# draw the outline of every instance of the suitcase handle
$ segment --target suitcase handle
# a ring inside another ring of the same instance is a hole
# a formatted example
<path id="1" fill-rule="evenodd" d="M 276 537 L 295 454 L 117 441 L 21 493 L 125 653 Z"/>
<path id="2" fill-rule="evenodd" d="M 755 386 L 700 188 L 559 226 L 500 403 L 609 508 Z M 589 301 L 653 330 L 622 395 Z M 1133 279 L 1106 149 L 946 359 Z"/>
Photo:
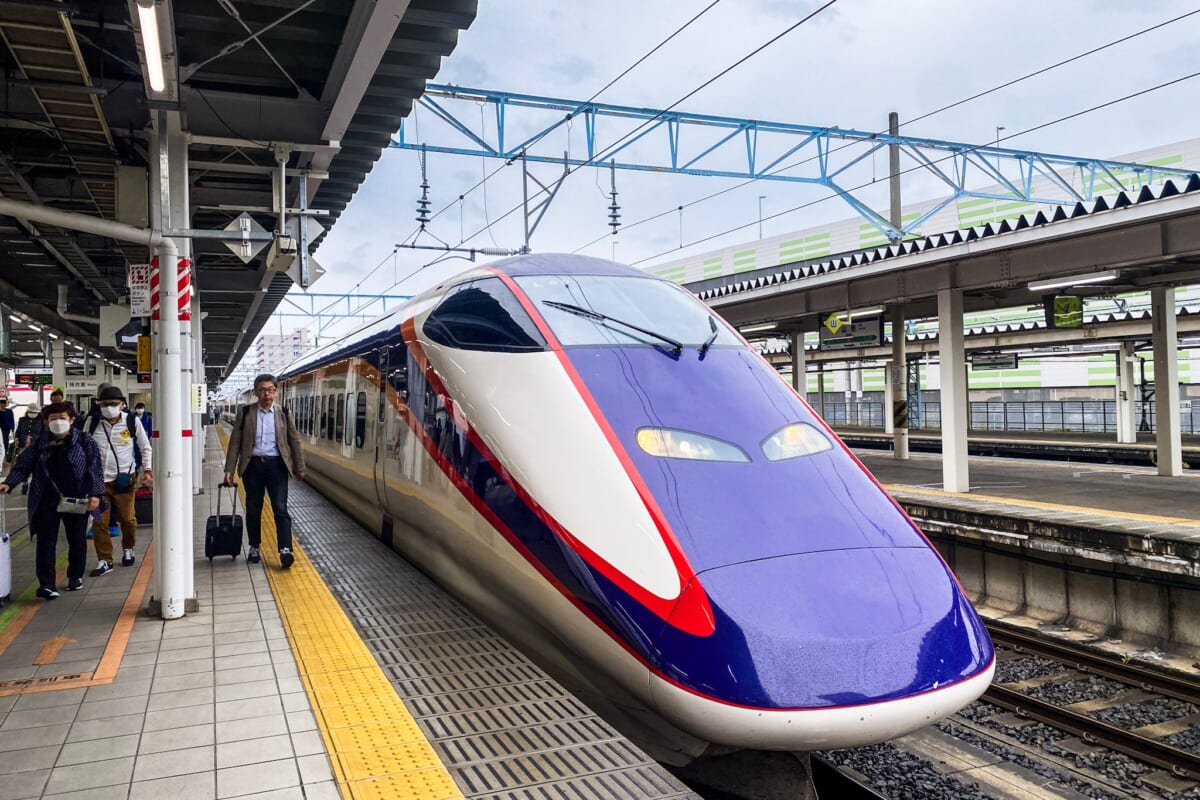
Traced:
<path id="1" fill-rule="evenodd" d="M 227 488 L 231 490 L 232 504 L 231 514 L 236 515 L 238 502 L 237 489 L 237 482 L 227 483 L 223 481 L 217 487 L 216 495 L 217 493 L 216 513 L 219 518 L 221 516 L 222 498 L 225 493 L 223 490 Z"/>

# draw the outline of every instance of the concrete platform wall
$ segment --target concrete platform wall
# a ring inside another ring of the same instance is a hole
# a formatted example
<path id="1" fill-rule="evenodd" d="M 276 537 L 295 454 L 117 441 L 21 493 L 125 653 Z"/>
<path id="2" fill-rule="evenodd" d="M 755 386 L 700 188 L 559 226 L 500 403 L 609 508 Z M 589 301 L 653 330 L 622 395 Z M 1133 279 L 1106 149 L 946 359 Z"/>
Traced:
<path id="1" fill-rule="evenodd" d="M 978 606 L 1013 614 L 1019 614 L 1049 623 L 1061 623 L 1103 638 L 1118 639 L 1140 647 L 1150 647 L 1193 658 L 1200 656 L 1200 582 L 1193 586 L 1177 575 L 1159 574 L 1064 554 L 1041 552 L 1031 554 L 1021 547 L 980 540 L 978 535 L 956 537 L 944 530 L 926 531 L 957 575 L 969 597 Z"/>

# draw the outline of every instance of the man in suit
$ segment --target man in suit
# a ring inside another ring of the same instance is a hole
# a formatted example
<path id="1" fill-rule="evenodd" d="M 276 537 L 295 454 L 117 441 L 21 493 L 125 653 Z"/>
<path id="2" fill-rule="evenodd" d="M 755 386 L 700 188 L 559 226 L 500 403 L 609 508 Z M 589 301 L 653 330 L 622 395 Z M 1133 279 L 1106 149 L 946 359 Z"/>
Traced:
<path id="1" fill-rule="evenodd" d="M 260 562 L 261 520 L 264 491 L 270 496 L 277 533 L 280 561 L 284 569 L 290 568 L 295 560 L 292 551 L 291 519 L 287 510 L 288 474 L 302 480 L 304 476 L 304 458 L 296 426 L 289 413 L 275 402 L 277 388 L 273 375 L 263 374 L 255 378 L 254 391 L 259 403 L 239 407 L 229 442 L 224 470 L 225 483 L 232 484 L 236 476 L 241 476 L 245 486 L 246 522 L 250 548 L 247 558 L 248 563 Z"/>

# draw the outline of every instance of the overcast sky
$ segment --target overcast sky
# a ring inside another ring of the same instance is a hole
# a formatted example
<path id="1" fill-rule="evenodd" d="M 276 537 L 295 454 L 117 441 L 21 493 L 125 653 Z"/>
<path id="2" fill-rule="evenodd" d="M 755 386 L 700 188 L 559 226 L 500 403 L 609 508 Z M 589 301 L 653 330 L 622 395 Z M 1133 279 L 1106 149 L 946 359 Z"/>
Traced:
<path id="1" fill-rule="evenodd" d="M 830 8 L 679 105 L 676 110 L 783 122 L 875 130 L 886 127 L 887 112 L 898 111 L 902 122 L 1194 9 L 1192 0 L 839 0 Z M 582 100 L 588 98 L 712 1 L 708 0 L 479 0 L 479 14 L 435 79 L 439 83 Z M 903 134 L 976 143 L 992 142 L 1000 125 L 1006 136 L 1200 70 L 1199 14 L 902 129 Z M 421 269 L 433 253 L 393 249 L 412 235 L 420 180 L 417 153 L 387 149 L 315 256 L 328 271 L 312 291 L 413 294 L 471 265 L 459 259 Z M 824 3 L 811 0 L 722 0 L 683 33 L 596 99 L 600 102 L 666 108 Z M 829 195 L 822 187 L 761 181 L 684 210 L 682 224 L 677 213 L 604 239 L 581 252 L 645 266 L 758 238 L 759 195 L 765 217 Z M 1092 157 L 1111 157 L 1200 136 L 1199 77 L 1005 142 L 1004 146 Z M 458 205 L 456 198 L 502 162 L 433 153 L 427 160 L 433 210 L 454 206 L 431 225 L 430 232 L 453 245 L 521 203 L 520 166 L 507 167 Z M 609 174 L 585 167 L 569 177 L 531 242 L 536 252 L 570 252 L 606 234 Z M 626 225 L 738 183 L 725 179 L 617 171 L 622 220 Z M 832 199 L 763 223 L 764 237 L 854 216 L 844 201 Z M 477 246 L 517 248 L 524 240 L 518 211 L 468 242 Z M 464 144 L 425 112 L 419 113 L 421 139 L 432 144 Z M 640 153 L 659 157 L 667 152 L 666 134 L 646 140 Z M 928 182 L 908 182 L 904 201 L 930 199 Z M 630 128 L 600 128 L 596 141 L 605 146 Z M 690 243 L 743 223 L 749 226 L 734 234 L 688 247 Z M 478 126 L 480 110 L 460 104 L 451 107 Z M 570 143 L 574 155 L 583 147 L 582 126 L 574 126 Z M 294 319 L 269 322 L 265 333 L 294 328 Z M 545 181 L 562 168 L 534 167 Z M 510 111 L 513 131 L 520 131 L 521 117 Z M 552 143 L 560 152 L 568 145 L 564 135 Z M 418 271 L 398 286 L 395 279 Z"/>

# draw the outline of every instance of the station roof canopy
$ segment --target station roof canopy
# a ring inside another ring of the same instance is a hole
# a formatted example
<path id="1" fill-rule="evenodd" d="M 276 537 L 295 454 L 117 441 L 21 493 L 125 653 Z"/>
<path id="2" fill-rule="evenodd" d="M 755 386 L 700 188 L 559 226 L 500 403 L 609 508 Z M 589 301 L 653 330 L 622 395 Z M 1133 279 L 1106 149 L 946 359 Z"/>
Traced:
<path id="1" fill-rule="evenodd" d="M 476 0 L 158 0 L 155 4 L 166 76 L 165 91 L 149 92 L 137 0 L 0 0 L 0 66 L 4 83 L 0 121 L 0 196 L 125 222 L 138 216 L 136 182 L 151 177 L 153 126 L 175 125 L 188 134 L 190 228 L 220 230 L 246 210 L 269 232 L 278 226 L 272 187 L 279 182 L 278 154 L 286 158 L 288 206 L 295 205 L 300 170 L 308 170 L 308 208 L 323 210 L 310 252 L 346 207 L 399 124 L 476 15 Z M 0 300 L 32 321 L 60 331 L 132 369 L 133 357 L 98 339 L 100 306 L 125 302 L 127 265 L 149 260 L 146 247 L 0 216 Z M 245 264 L 222 241 L 195 239 L 193 245 L 208 381 L 215 382 L 238 362 L 293 283 L 285 273 L 268 271 L 261 254 Z M 58 285 L 67 285 L 67 319 L 57 313 Z"/>

